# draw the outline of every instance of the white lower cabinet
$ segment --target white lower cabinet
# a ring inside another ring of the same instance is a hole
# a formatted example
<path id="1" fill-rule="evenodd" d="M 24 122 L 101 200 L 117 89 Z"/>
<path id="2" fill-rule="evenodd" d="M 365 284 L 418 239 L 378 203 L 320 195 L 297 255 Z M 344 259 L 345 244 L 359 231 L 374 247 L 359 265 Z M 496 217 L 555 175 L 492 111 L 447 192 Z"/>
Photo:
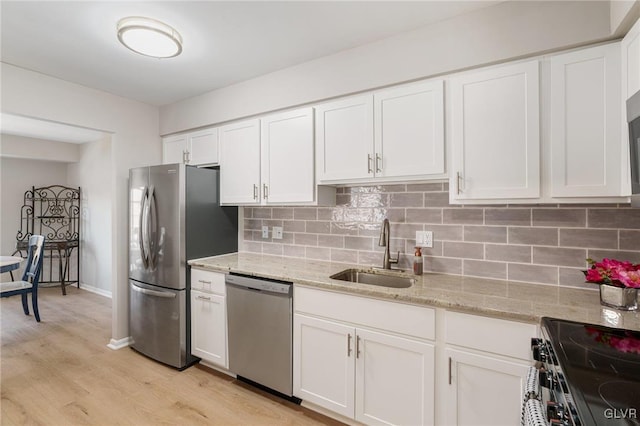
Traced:
<path id="1" fill-rule="evenodd" d="M 366 424 L 426 425 L 433 424 L 434 410 L 434 384 L 435 352 L 434 345 L 420 341 L 362 329 L 356 329 L 356 384 L 355 388 L 356 402 L 355 419 Z"/>
<path id="2" fill-rule="evenodd" d="M 294 370 L 294 394 L 305 400 L 345 416 L 367 424 L 433 425 L 433 394 L 434 346 L 427 343 L 316 318 L 295 314 L 294 319 Z"/>
<path id="3" fill-rule="evenodd" d="M 298 397 L 345 416 L 354 417 L 355 397 L 355 365 L 353 351 L 354 328 L 330 321 L 294 314 L 294 394 Z"/>
<path id="4" fill-rule="evenodd" d="M 439 416 L 446 425 L 473 426 L 494 426 L 519 424 L 520 420 L 524 385 L 528 368 L 532 363 L 530 356 L 530 339 L 538 334 L 537 325 L 453 312 L 446 312 L 444 328 L 445 332 L 442 359 L 447 366 L 448 378 L 441 382 L 440 394 L 445 416 Z"/>
<path id="5" fill-rule="evenodd" d="M 191 279 L 192 287 L 190 300 L 191 308 L 191 353 L 207 362 L 223 368 L 228 368 L 227 351 L 227 328 L 226 299 L 224 283 L 224 274 L 192 269 Z"/>
<path id="6" fill-rule="evenodd" d="M 295 286 L 294 294 L 294 395 L 307 402 L 366 424 L 434 425 L 434 371 L 435 367 L 434 322 L 434 309 Z"/>
<path id="7" fill-rule="evenodd" d="M 449 381 L 444 393 L 446 400 L 446 425 L 491 426 L 511 426 L 519 424 L 523 397 L 522 393 L 529 363 L 520 360 L 501 358 L 489 353 L 481 354 L 447 347 L 444 352 L 449 362 Z"/>

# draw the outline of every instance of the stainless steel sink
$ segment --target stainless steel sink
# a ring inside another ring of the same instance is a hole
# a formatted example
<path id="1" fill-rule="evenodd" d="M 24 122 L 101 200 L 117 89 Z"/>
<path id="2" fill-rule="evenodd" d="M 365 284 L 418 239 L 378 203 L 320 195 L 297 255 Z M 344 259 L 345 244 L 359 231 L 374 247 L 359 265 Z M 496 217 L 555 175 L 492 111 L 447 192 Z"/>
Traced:
<path id="1" fill-rule="evenodd" d="M 333 279 L 351 282 L 394 288 L 407 288 L 412 286 L 416 282 L 413 278 L 387 274 L 383 272 L 373 272 L 369 270 L 351 269 L 346 269 L 329 277 Z"/>

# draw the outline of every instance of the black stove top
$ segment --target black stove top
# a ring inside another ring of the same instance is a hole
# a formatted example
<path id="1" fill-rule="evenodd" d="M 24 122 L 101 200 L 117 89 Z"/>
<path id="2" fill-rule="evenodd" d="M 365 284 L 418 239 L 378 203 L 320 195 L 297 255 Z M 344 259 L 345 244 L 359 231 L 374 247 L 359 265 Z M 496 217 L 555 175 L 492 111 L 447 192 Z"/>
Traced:
<path id="1" fill-rule="evenodd" d="M 581 420 L 584 425 L 640 425 L 640 332 L 606 327 L 543 317 L 542 324 L 547 333 Z"/>

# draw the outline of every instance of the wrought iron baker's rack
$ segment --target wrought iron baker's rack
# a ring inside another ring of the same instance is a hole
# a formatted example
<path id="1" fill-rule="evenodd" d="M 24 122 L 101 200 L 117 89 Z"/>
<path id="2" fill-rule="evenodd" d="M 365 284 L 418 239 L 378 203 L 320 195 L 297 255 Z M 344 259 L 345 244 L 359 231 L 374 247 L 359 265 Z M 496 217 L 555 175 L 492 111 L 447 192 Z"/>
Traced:
<path id="1" fill-rule="evenodd" d="M 34 234 L 45 235 L 45 241 L 45 264 L 48 258 L 48 276 L 43 269 L 43 276 L 40 281 L 41 284 L 60 282 L 62 293 L 66 295 L 66 286 L 75 282 L 79 288 L 80 276 L 80 210 L 80 187 L 76 188 L 59 185 L 52 185 L 38 188 L 33 187 L 24 193 L 24 202 L 20 210 L 21 224 L 16 236 L 16 253 L 25 258 L 27 253 L 29 237 Z M 58 273 L 57 280 L 53 280 L 54 264 L 54 258 L 57 258 Z M 71 276 L 70 260 L 75 257 L 75 277 Z"/>

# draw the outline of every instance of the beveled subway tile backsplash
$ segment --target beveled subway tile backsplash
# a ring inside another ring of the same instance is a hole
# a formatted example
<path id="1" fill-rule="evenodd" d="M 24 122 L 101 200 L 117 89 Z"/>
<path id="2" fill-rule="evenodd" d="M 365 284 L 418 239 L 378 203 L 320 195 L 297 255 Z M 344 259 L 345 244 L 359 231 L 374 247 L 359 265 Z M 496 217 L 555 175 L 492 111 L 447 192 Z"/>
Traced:
<path id="1" fill-rule="evenodd" d="M 448 183 L 431 183 L 360 186 L 338 188 L 336 207 L 244 207 L 244 251 L 381 267 L 384 249 L 378 246 L 380 226 L 384 218 L 390 219 L 392 256 L 400 252 L 400 269 L 411 269 L 416 231 L 433 231 L 434 246 L 423 250 L 425 271 L 566 286 L 585 286 L 581 270 L 586 268 L 585 258 L 611 257 L 640 263 L 640 209 L 633 209 L 625 205 L 533 205 L 467 206 L 449 205 Z M 272 226 L 283 226 L 283 240 L 271 239 Z M 262 225 L 270 227 L 269 238 L 263 240 L 261 230 Z"/>

